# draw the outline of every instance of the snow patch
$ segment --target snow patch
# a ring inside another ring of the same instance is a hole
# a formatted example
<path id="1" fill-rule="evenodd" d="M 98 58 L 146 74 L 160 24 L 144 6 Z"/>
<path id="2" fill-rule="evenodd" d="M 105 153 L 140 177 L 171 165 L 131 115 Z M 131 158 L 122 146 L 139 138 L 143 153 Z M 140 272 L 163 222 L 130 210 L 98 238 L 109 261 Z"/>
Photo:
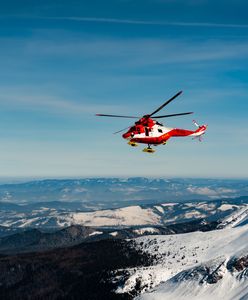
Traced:
<path id="1" fill-rule="evenodd" d="M 228 204 L 223 204 L 217 209 L 220 210 L 224 211 L 229 210 L 234 208 L 232 207 L 237 207 L 239 206 Z"/>
<path id="2" fill-rule="evenodd" d="M 110 235 L 116 237 L 118 234 L 118 232 L 117 231 L 109 233 Z"/>
<path id="3" fill-rule="evenodd" d="M 162 203 L 164 204 L 160 204 L 165 207 L 168 206 L 174 206 L 179 204 L 177 203 Z"/>
<path id="4" fill-rule="evenodd" d="M 160 213 L 164 214 L 164 210 L 162 206 L 154 206 L 154 208 L 156 208 Z"/>
<path id="5" fill-rule="evenodd" d="M 91 236 L 103 234 L 104 233 L 100 231 L 96 231 L 89 234 L 89 236 Z"/>
<path id="6" fill-rule="evenodd" d="M 158 229 L 150 227 L 145 227 L 147 228 L 142 228 L 133 230 L 134 233 L 142 235 L 142 234 L 147 233 L 158 233 L 159 231 Z"/>

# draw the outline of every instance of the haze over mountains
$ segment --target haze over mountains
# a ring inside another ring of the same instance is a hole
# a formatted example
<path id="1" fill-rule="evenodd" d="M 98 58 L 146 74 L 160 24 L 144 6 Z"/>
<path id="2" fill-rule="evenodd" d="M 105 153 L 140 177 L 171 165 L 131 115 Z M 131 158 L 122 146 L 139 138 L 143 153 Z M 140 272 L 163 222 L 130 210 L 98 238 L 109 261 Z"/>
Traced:
<path id="1" fill-rule="evenodd" d="M 0 185 L 0 197 L 1 203 L 6 202 L 16 203 L 18 204 L 56 201 L 71 202 L 80 202 L 77 208 L 90 211 L 90 210 L 114 208 L 137 204 L 144 204 L 148 203 L 195 200 L 202 200 L 226 198 L 231 198 L 248 195 L 248 187 L 247 180 L 196 179 L 175 179 L 153 178 L 136 177 L 134 178 L 96 178 L 52 180 L 44 180 L 13 184 L 6 184 Z"/>

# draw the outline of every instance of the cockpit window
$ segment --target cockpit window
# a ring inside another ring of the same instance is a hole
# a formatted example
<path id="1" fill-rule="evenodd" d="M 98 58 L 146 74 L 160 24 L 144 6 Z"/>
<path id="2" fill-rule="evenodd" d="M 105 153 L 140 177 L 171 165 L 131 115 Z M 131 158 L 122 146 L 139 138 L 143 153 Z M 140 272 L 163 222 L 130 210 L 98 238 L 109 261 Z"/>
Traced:
<path id="1" fill-rule="evenodd" d="M 162 129 L 158 129 L 158 132 L 163 133 Z"/>

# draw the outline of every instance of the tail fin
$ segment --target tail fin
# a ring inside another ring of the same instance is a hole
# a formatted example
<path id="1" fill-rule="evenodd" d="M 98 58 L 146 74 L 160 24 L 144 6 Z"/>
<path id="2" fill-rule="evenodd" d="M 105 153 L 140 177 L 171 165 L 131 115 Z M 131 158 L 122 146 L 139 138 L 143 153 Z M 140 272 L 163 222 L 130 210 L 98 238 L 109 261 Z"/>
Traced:
<path id="1" fill-rule="evenodd" d="M 194 125 L 198 128 L 201 126 L 194 120 L 193 121 Z"/>
<path id="2" fill-rule="evenodd" d="M 194 125 L 198 128 L 197 129 L 192 135 L 194 140 L 195 139 L 199 139 L 197 140 L 202 141 L 202 135 L 205 134 L 206 129 L 207 131 L 207 126 L 209 125 L 202 125 L 200 126 L 194 119 L 193 121 Z"/>

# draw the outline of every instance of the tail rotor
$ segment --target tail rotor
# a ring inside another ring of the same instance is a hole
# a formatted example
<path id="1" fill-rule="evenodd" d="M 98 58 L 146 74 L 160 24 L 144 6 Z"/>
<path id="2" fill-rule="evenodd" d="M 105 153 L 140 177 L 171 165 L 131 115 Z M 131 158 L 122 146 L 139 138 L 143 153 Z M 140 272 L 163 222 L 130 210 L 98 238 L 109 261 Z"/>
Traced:
<path id="1" fill-rule="evenodd" d="M 204 141 L 203 140 L 202 135 L 198 136 L 196 136 L 191 139 L 194 140 L 198 140 L 200 142 Z"/>

